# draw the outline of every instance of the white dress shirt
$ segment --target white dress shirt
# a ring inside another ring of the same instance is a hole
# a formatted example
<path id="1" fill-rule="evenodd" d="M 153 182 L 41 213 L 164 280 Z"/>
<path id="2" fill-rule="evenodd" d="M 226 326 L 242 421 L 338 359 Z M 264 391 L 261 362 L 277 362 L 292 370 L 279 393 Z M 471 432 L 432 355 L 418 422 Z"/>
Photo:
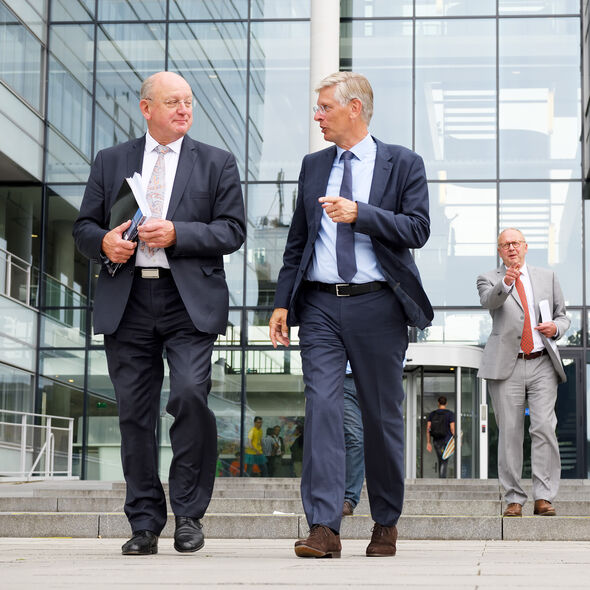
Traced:
<path id="1" fill-rule="evenodd" d="M 165 178 L 164 193 L 164 200 L 162 212 L 162 219 L 165 219 L 169 205 L 181 148 L 184 137 L 166 145 L 172 150 L 164 155 Z M 155 149 L 159 144 L 150 134 L 148 130 L 146 134 L 145 149 L 141 174 L 144 193 L 146 192 L 158 155 Z M 138 248 L 136 258 L 136 266 L 143 267 L 155 267 L 170 268 L 164 248 L 160 248 L 155 251 L 153 257 L 149 257 Z"/>
<path id="2" fill-rule="evenodd" d="M 537 325 L 534 306 L 534 298 L 530 276 L 526 263 L 520 269 L 520 279 L 524 288 L 528 306 L 533 340 L 533 352 L 537 352 L 543 350 L 545 346 L 539 332 L 533 328 Z M 502 280 L 504 291 L 510 293 L 515 286 L 514 282 L 510 287 Z M 521 348 L 519 352 L 523 352 Z"/>

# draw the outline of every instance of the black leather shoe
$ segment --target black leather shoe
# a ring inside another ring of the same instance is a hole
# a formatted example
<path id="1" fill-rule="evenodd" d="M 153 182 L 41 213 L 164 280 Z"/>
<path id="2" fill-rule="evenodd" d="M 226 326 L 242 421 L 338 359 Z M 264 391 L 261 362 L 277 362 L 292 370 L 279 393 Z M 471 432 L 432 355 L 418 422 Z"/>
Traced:
<path id="1" fill-rule="evenodd" d="M 204 546 L 204 535 L 202 531 L 202 525 L 199 519 L 185 516 L 175 516 L 176 526 L 174 536 L 174 547 L 177 552 L 196 552 Z"/>
<path id="2" fill-rule="evenodd" d="M 157 546 L 158 544 L 158 536 L 149 530 L 143 530 L 134 532 L 132 538 L 122 546 L 122 555 L 147 555 L 156 554 L 158 550 Z"/>

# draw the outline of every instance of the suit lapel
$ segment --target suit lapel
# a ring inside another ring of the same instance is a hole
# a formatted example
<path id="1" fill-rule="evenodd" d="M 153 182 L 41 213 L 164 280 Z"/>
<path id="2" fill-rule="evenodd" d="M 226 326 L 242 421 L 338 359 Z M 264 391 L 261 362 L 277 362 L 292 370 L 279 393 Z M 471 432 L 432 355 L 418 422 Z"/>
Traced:
<path id="1" fill-rule="evenodd" d="M 197 143 L 187 136 L 183 140 L 176 172 L 166 219 L 172 219 L 175 211 L 181 199 L 189 179 L 192 173 L 194 165 L 198 152 Z"/>
<path id="2" fill-rule="evenodd" d="M 314 212 L 313 221 L 313 226 L 309 235 L 315 236 L 319 228 L 323 209 L 317 201 L 320 196 L 326 196 L 326 191 L 334 160 L 336 156 L 336 147 L 332 146 L 318 154 L 318 160 L 317 167 L 314 163 L 314 170 L 317 170 L 317 177 L 314 182 L 314 189 L 310 193 L 313 202 L 311 206 Z"/>
<path id="3" fill-rule="evenodd" d="M 126 177 L 132 177 L 135 172 L 142 173 L 143 158 L 145 150 L 145 135 L 131 143 L 130 148 L 127 154 L 127 160 Z"/>
<path id="4" fill-rule="evenodd" d="M 372 182 L 369 197 L 369 204 L 376 206 L 380 206 L 383 197 L 385 193 L 385 188 L 389 179 L 393 167 L 392 156 L 386 150 L 384 144 L 378 140 L 374 138 L 377 146 L 375 162 Z"/>

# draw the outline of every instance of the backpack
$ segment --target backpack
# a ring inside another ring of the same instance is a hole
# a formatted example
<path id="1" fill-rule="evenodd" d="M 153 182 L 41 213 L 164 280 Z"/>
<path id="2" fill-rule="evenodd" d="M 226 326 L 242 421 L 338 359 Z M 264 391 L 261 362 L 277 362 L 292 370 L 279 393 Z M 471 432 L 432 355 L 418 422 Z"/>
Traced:
<path id="1" fill-rule="evenodd" d="M 433 412 L 430 420 L 431 424 L 430 433 L 432 438 L 439 439 L 444 439 L 448 436 L 449 432 L 447 414 L 448 413 L 444 411 L 437 410 Z"/>

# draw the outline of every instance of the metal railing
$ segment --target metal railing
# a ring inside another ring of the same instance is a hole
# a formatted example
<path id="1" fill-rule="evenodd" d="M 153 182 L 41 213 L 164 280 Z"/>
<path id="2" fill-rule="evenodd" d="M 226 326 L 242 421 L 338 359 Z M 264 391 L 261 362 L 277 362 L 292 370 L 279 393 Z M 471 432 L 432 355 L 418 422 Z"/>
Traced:
<path id="1" fill-rule="evenodd" d="M 32 283 L 31 279 L 32 271 L 32 265 L 26 261 L 6 250 L 0 248 L 0 293 L 27 305 L 32 305 Z"/>
<path id="2" fill-rule="evenodd" d="M 35 479 L 72 478 L 74 429 L 74 418 L 7 410 L 0 409 L 0 478 L 21 479 L 26 480 Z"/>

